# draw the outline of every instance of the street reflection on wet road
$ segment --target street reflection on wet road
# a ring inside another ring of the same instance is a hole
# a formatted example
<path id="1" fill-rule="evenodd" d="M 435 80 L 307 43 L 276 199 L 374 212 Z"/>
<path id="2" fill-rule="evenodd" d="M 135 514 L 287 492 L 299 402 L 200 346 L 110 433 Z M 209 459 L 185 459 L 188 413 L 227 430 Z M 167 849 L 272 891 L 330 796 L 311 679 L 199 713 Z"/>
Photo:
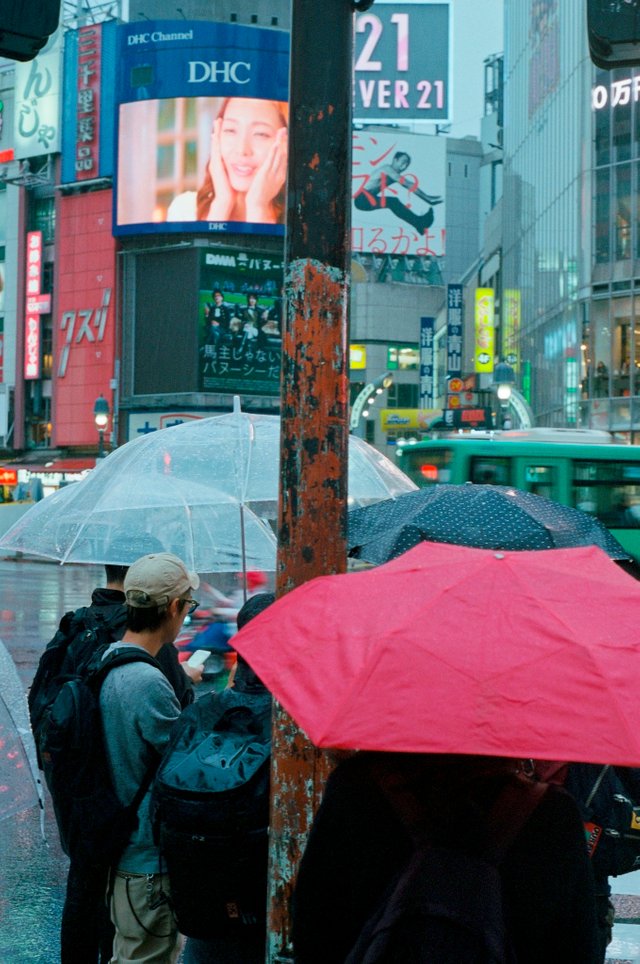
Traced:
<path id="1" fill-rule="evenodd" d="M 34 809 L 0 823 L 0 963 L 5 964 L 55 964 L 59 959 L 59 927 L 66 875 L 66 860 L 60 848 L 51 806 L 48 800 L 45 815 L 46 844 L 42 839 L 38 812 Z M 12 655 L 26 690 L 31 681 L 41 652 L 56 630 L 60 616 L 67 611 L 89 603 L 93 587 L 104 584 L 104 572 L 100 567 L 70 566 L 16 560 L 0 562 L 0 636 Z"/>

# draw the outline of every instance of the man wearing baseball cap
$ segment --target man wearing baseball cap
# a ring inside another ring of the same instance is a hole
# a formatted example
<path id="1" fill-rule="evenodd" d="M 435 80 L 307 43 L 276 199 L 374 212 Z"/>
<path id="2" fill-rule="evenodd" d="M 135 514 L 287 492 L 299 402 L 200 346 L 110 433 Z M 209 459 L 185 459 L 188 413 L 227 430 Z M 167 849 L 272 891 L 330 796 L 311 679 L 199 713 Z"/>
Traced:
<path id="1" fill-rule="evenodd" d="M 113 668 L 103 683 L 100 699 L 107 755 L 117 795 L 124 804 L 129 804 L 165 749 L 174 723 L 182 710 L 173 689 L 160 669 L 147 661 L 135 661 Z M 110 911 L 116 929 L 112 961 L 157 960 L 173 964 L 179 955 L 181 939 L 168 901 L 169 887 L 167 875 L 162 872 L 160 853 L 153 840 L 149 811 L 150 793 L 148 789 L 138 809 L 138 825 L 122 855 L 113 881 Z M 107 654 L 124 647 L 138 648 L 155 658 L 162 646 L 175 640 L 187 614 L 198 606 L 192 594 L 199 587 L 199 578 L 177 557 L 169 553 L 152 553 L 131 564 L 124 581 L 127 615 L 127 627 L 122 639 L 108 647 Z"/>

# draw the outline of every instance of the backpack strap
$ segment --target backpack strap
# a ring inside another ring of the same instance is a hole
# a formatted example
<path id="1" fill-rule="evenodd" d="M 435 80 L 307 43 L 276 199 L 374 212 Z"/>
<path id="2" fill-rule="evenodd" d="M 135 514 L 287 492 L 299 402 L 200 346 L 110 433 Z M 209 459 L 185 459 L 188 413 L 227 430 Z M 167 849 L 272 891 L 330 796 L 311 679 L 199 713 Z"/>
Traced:
<path id="1" fill-rule="evenodd" d="M 607 773 L 612 768 L 608 765 L 604 765 L 601 769 L 594 783 L 584 804 L 586 808 L 590 807 Z"/>
<path id="2" fill-rule="evenodd" d="M 146 663 L 154 666 L 162 673 L 160 666 L 152 655 L 143 650 L 133 650 L 127 649 L 122 651 L 117 651 L 103 659 L 91 673 L 87 681 L 93 687 L 97 699 L 106 677 L 112 669 L 135 662 Z M 150 765 L 131 803 L 131 807 L 136 811 L 152 783 L 162 757 L 160 753 L 156 753 L 157 758 Z"/>

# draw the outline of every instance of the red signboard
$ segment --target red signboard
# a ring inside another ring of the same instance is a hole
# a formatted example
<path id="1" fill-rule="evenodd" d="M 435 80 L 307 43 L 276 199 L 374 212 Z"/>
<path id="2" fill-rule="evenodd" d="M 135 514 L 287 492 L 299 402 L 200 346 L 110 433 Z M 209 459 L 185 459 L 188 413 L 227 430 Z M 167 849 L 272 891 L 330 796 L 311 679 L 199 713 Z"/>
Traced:
<path id="1" fill-rule="evenodd" d="M 114 375 L 115 341 L 115 242 L 111 234 L 111 215 L 112 193 L 109 189 L 60 198 L 58 227 L 59 255 L 56 260 L 56 281 L 57 301 L 54 337 L 53 444 L 57 446 L 97 445 L 98 437 L 93 415 L 93 405 L 100 394 L 111 401 L 110 383 Z"/>
<path id="2" fill-rule="evenodd" d="M 0 467 L 0 485 L 16 485 L 18 481 L 18 476 L 17 469 L 4 468 Z"/>
<path id="3" fill-rule="evenodd" d="M 101 59 L 101 25 L 83 26 L 78 32 L 77 83 L 76 110 L 76 133 L 75 168 L 77 181 L 97 177 L 99 152 L 99 138 Z"/>
<path id="4" fill-rule="evenodd" d="M 27 296 L 27 312 L 39 314 L 47 314 L 51 312 L 51 295 L 48 293 L 42 293 L 36 296 Z"/>
<path id="5" fill-rule="evenodd" d="M 25 291 L 26 295 L 25 324 L 24 373 L 25 380 L 31 380 L 40 378 L 40 320 L 38 312 L 31 310 L 33 306 L 29 304 L 29 299 L 40 294 L 42 275 L 42 258 L 43 254 L 42 231 L 32 231 L 27 234 Z"/>

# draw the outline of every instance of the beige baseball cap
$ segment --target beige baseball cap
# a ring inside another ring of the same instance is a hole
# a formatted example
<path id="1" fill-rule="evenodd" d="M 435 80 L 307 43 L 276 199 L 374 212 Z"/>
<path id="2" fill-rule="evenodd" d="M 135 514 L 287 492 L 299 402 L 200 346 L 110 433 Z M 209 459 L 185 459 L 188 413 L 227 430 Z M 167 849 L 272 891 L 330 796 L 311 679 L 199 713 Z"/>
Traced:
<path id="1" fill-rule="evenodd" d="M 166 607 L 171 599 L 185 597 L 190 591 L 199 588 L 199 578 L 196 573 L 188 570 L 180 558 L 170 553 L 152 553 L 138 559 L 129 568 L 124 581 L 124 588 L 127 604 L 135 608 Z"/>

